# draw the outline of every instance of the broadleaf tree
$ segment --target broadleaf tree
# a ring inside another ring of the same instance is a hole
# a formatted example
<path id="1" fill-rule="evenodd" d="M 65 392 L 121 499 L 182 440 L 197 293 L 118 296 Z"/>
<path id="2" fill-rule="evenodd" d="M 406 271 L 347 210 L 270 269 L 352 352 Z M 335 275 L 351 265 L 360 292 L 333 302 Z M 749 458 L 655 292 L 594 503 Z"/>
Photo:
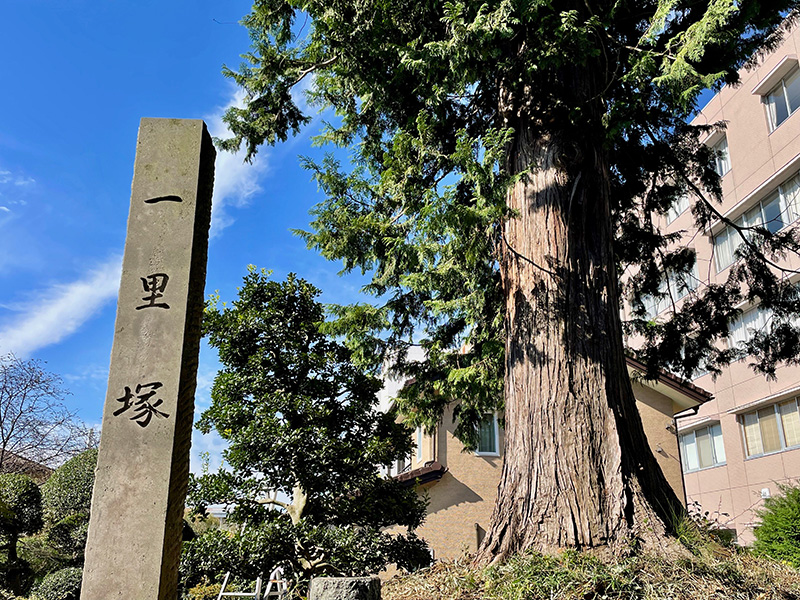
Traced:
<path id="1" fill-rule="evenodd" d="M 233 507 L 231 519 L 244 524 L 259 550 L 253 555 L 271 563 L 246 566 L 266 574 L 279 562 L 287 563 L 293 576 L 302 582 L 317 574 L 364 575 L 394 563 L 407 569 L 426 564 L 431 559 L 424 542 L 413 534 L 425 515 L 425 500 L 411 488 L 379 471 L 411 453 L 411 429 L 397 421 L 396 414 L 376 409 L 381 382 L 352 363 L 350 349 L 319 330 L 325 316 L 316 288 L 291 274 L 284 282 L 273 281 L 267 273 L 251 267 L 233 303 L 220 306 L 217 299 L 208 302 L 203 321 L 204 332 L 223 366 L 212 385 L 212 404 L 202 415 L 197 426 L 205 433 L 215 430 L 229 445 L 224 452 L 224 468 L 195 478 L 190 487 L 190 499 L 198 507 L 220 502 Z M 196 557 L 186 556 L 184 571 L 197 574 Z M 206 541 L 200 540 L 193 551 L 202 549 Z M 220 541 L 216 531 L 207 539 Z"/>
<path id="2" fill-rule="evenodd" d="M 642 336 L 639 353 L 652 377 L 661 366 L 688 375 L 703 362 L 712 372 L 744 354 L 754 355 L 754 368 L 771 376 L 779 363 L 797 361 L 798 334 L 793 322 L 800 302 L 780 259 L 799 246 L 793 229 L 773 233 L 762 227 L 742 228 L 719 213 L 720 182 L 712 166 L 716 154 L 701 142 L 715 126 L 689 126 L 702 90 L 737 84 L 737 71 L 777 45 L 797 16 L 798 2 L 786 0 L 487 0 L 483 1 L 257 0 L 245 21 L 253 46 L 238 70 L 225 70 L 245 91 L 244 107 L 230 109 L 225 118 L 233 136 L 220 144 L 227 149 L 245 147 L 251 159 L 262 144 L 274 144 L 301 130 L 312 119 L 298 99 L 300 86 L 328 119 L 317 140 L 349 151 L 332 153 L 319 163 L 305 161 L 326 197 L 314 210 L 306 241 L 327 257 L 372 276 L 364 291 L 377 297 L 373 303 L 335 307 L 329 330 L 345 336 L 357 359 L 376 368 L 388 357 L 414 382 L 402 391 L 399 404 L 409 422 L 433 427 L 446 404 L 457 400 L 458 433 L 468 446 L 475 443 L 475 423 L 487 410 L 504 409 L 506 434 L 504 467 L 492 521 L 478 558 L 498 558 L 526 548 L 661 546 L 680 507 L 647 446 L 624 360 L 623 331 Z M 695 254 L 661 231 L 659 219 L 686 190 L 692 192 L 694 220 L 701 229 L 720 218 L 745 238 L 726 283 L 704 286 L 668 318 L 657 322 L 647 317 L 642 298 L 665 296 L 660 285 L 669 274 L 688 274 Z M 773 313 L 773 331 L 755 336 L 746 348 L 728 351 L 720 341 L 743 300 L 758 302 Z M 425 347 L 425 362 L 405 360 L 411 343 Z M 623 324 L 619 307 L 626 296 L 634 307 L 633 318 Z"/>

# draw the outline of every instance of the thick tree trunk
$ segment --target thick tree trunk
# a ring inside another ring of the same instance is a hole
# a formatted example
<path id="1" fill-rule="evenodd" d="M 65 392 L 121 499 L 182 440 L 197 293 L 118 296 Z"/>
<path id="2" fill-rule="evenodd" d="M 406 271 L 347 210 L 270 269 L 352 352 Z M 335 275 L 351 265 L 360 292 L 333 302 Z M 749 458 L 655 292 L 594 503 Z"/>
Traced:
<path id="1" fill-rule="evenodd" d="M 478 561 L 495 560 L 526 549 L 549 551 L 565 547 L 588 548 L 603 546 L 628 549 L 632 543 L 652 547 L 664 544 L 669 522 L 682 513 L 682 505 L 667 483 L 646 442 L 624 358 L 609 203 L 608 168 L 599 143 L 593 143 L 591 132 L 579 139 L 571 128 L 532 126 L 522 118 L 515 128 L 519 132 L 509 155 L 509 166 L 515 173 L 530 172 L 508 192 L 507 203 L 517 216 L 507 221 L 502 269 L 506 296 L 505 452 L 502 476 L 490 529 L 479 551 Z"/>

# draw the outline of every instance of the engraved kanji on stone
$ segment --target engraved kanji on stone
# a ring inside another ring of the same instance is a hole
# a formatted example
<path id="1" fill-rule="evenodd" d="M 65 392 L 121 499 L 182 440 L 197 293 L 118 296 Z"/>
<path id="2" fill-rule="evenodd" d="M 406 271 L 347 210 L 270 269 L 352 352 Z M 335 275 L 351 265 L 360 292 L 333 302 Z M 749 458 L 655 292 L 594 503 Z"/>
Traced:
<path id="1" fill-rule="evenodd" d="M 157 308 L 170 309 L 169 305 L 164 302 L 156 302 L 163 297 L 170 277 L 164 273 L 156 273 L 144 277 L 140 277 L 144 291 L 150 295 L 141 298 L 147 304 L 137 306 L 135 310 L 139 310 L 152 307 Z"/>
<path id="2" fill-rule="evenodd" d="M 113 412 L 113 416 L 118 416 L 132 408 L 134 414 L 129 418 L 142 427 L 146 427 L 150 422 L 154 416 L 161 418 L 168 418 L 169 414 L 159 411 L 158 407 L 163 403 L 162 399 L 158 398 L 154 401 L 150 400 L 156 395 L 159 388 L 163 387 L 163 383 L 157 381 L 152 383 L 142 384 L 138 384 L 133 392 L 129 386 L 124 386 L 124 394 L 121 398 L 117 398 L 116 401 L 122 403 L 122 407 Z"/>
<path id="3" fill-rule="evenodd" d="M 182 197 L 175 195 L 166 195 L 162 196 L 155 197 L 145 200 L 144 202 L 149 204 L 153 204 L 161 202 L 178 202 L 178 203 L 182 202 Z"/>

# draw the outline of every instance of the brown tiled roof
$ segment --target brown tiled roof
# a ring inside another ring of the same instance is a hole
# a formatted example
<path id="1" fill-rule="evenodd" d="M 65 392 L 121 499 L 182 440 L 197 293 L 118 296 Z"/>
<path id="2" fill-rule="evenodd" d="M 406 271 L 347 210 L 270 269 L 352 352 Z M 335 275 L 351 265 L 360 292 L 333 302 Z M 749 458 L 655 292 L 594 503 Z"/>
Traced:
<path id="1" fill-rule="evenodd" d="M 30 476 L 36 483 L 40 484 L 47 480 L 52 474 L 54 470 L 48 466 L 35 462 L 13 453 L 7 450 L 5 453 L 4 462 L 0 472 L 5 473 L 18 473 Z"/>
<path id="2" fill-rule="evenodd" d="M 701 404 L 709 401 L 713 399 L 713 395 L 707 391 L 675 375 L 664 370 L 660 369 L 656 381 L 665 385 L 679 392 Z M 626 355 L 626 361 L 628 366 L 641 372 L 646 374 L 647 368 L 645 364 L 630 356 Z"/>
<path id="3" fill-rule="evenodd" d="M 444 474 L 448 469 L 438 461 L 430 461 L 422 467 L 396 475 L 396 479 L 407 486 L 411 486 L 416 483 L 423 484 L 435 481 L 440 480 Z"/>

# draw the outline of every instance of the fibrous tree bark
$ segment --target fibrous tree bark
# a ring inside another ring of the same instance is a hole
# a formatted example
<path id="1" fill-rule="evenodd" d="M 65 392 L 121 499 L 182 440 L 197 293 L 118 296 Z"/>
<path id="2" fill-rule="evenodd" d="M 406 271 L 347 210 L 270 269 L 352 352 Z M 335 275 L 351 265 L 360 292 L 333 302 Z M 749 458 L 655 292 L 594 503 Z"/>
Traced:
<path id="1" fill-rule="evenodd" d="M 506 346 L 505 351 L 505 448 L 502 475 L 491 525 L 480 551 L 479 559 L 501 558 L 528 548 L 549 551 L 564 547 L 589 548 L 612 543 L 618 546 L 637 542 L 656 547 L 662 543 L 674 517 L 682 513 L 681 503 L 668 485 L 647 444 L 626 367 L 620 318 L 618 283 L 613 252 L 607 159 L 591 130 L 580 137 L 568 127 L 543 131 L 528 119 L 518 119 L 515 130 L 519 131 L 508 151 L 509 172 L 522 175 L 506 194 L 512 217 L 505 222 L 501 264 L 505 297 Z M 583 73 L 584 89 L 593 76 Z"/>

